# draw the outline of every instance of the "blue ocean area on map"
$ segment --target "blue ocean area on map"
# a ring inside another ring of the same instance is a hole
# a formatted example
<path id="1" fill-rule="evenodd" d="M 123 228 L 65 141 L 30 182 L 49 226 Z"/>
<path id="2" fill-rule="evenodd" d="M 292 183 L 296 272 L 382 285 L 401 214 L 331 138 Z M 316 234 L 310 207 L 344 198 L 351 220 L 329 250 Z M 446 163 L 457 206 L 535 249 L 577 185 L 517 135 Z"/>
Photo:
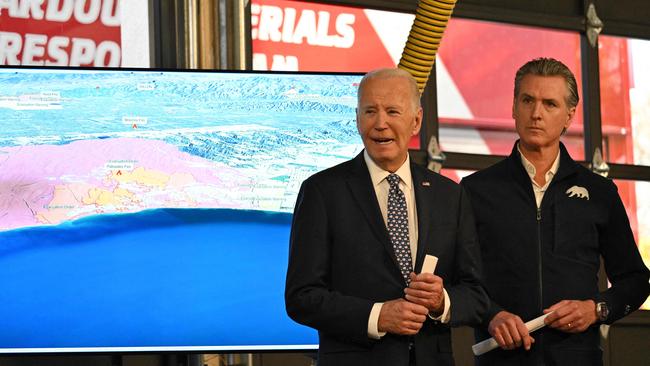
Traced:
<path id="1" fill-rule="evenodd" d="M 25 228 L 0 233 L 0 278 L 4 278 L 3 297 L 12 300 L 0 302 L 0 315 L 3 323 L 0 341 L 1 347 L 89 347 L 110 345 L 114 347 L 217 345 L 227 346 L 266 345 L 271 340 L 277 344 L 294 344 L 297 338 L 311 345 L 318 342 L 314 331 L 291 322 L 285 314 L 283 295 L 291 215 L 286 213 L 221 209 L 155 209 L 131 214 L 99 215 L 55 226 Z"/>

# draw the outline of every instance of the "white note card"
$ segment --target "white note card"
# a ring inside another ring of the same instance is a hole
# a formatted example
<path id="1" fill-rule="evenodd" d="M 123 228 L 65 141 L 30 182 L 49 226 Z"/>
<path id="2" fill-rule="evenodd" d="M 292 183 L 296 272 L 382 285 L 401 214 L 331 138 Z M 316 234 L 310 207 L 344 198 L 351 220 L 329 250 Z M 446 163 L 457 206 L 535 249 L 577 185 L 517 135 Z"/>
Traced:
<path id="1" fill-rule="evenodd" d="M 475 356 L 479 356 L 494 349 L 498 347 L 497 341 L 492 337 L 476 344 L 472 346 L 472 350 Z M 528 330 L 530 334 L 531 333 L 544 327 L 545 326 L 544 319 L 553 312 L 551 312 L 538 317 L 529 321 L 524 324 Z"/>
<path id="2" fill-rule="evenodd" d="M 434 273 L 438 260 L 439 259 L 435 256 L 427 254 L 425 257 L 422 268 L 421 273 Z"/>

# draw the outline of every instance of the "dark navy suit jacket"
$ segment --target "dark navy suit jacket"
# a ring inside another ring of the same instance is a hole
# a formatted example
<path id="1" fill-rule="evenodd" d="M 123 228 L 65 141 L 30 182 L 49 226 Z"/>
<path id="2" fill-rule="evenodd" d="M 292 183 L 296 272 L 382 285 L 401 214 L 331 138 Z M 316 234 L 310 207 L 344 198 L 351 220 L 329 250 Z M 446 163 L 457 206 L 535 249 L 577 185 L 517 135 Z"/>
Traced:
<path id="1" fill-rule="evenodd" d="M 398 266 L 362 152 L 354 159 L 314 175 L 303 183 L 297 201 L 293 219 L 285 296 L 287 312 L 291 318 L 300 323 L 317 329 L 319 333 L 319 364 L 323 366 L 332 365 L 408 365 L 410 337 L 388 334 L 379 340 L 370 339 L 367 334 L 369 314 L 374 303 L 404 297 L 405 283 Z M 487 306 L 487 297 L 480 283 L 480 259 L 471 207 L 459 185 L 422 167 L 411 164 L 418 220 L 418 245 L 415 270 L 419 274 L 425 254 L 436 255 L 439 259 L 435 273 L 442 277 L 451 302 L 451 324 L 441 324 L 429 318 L 414 338 L 417 362 L 421 365 L 453 365 L 449 325 L 474 324 L 480 321 Z"/>

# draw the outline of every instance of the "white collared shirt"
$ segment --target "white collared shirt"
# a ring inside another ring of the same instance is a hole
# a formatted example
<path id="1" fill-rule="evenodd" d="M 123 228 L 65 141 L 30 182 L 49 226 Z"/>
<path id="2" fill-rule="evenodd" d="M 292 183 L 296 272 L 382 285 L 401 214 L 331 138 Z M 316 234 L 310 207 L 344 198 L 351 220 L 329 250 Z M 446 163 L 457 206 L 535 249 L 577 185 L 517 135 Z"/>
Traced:
<path id="1" fill-rule="evenodd" d="M 415 253 L 417 253 L 418 228 L 417 221 L 417 213 L 413 187 L 413 183 L 410 168 L 410 158 L 407 154 L 406 160 L 402 165 L 395 173 L 400 177 L 399 187 L 404 194 L 406 200 L 408 221 L 409 239 L 413 268 L 415 265 Z M 392 173 L 384 170 L 375 163 L 364 149 L 364 158 L 367 165 L 385 225 L 387 226 L 387 216 L 388 196 L 390 186 L 386 178 Z"/>
<path id="2" fill-rule="evenodd" d="M 520 154 L 521 161 L 528 175 L 531 180 L 537 206 L 537 208 L 540 208 L 543 197 L 554 176 L 555 176 L 559 168 L 560 155 L 559 151 L 551 167 L 545 174 L 545 184 L 541 187 L 534 179 L 536 173 L 536 169 L 534 165 L 527 159 L 521 151 L 517 143 L 517 148 Z"/>
<path id="3" fill-rule="evenodd" d="M 418 233 L 417 210 L 414 190 L 410 167 L 410 158 L 407 153 L 406 161 L 395 172 L 400 178 L 399 187 L 404 194 L 407 206 L 407 211 L 409 231 L 409 240 L 413 267 L 415 266 L 417 249 Z M 387 220 L 388 194 L 390 186 L 386 178 L 391 173 L 382 169 L 373 161 L 364 149 L 364 159 L 368 168 L 371 179 L 385 225 L 387 225 Z M 378 331 L 378 324 L 379 316 L 383 303 L 375 303 L 372 307 L 368 322 L 368 336 L 375 339 L 383 337 L 386 333 Z M 450 317 L 450 300 L 446 290 L 447 289 L 443 289 L 445 300 L 444 310 L 441 316 L 432 319 L 447 323 Z"/>

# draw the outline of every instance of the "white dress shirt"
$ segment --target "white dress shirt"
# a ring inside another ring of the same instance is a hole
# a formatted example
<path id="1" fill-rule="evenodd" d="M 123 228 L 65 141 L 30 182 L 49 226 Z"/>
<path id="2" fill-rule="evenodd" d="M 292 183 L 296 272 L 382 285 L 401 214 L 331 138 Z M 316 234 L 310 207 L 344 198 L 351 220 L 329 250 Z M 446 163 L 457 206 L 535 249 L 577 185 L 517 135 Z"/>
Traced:
<path id="1" fill-rule="evenodd" d="M 557 172 L 559 168 L 560 155 L 559 151 L 551 167 L 545 174 L 545 184 L 541 187 L 534 179 L 536 173 L 536 169 L 534 165 L 527 159 L 521 151 L 517 143 L 517 148 L 520 154 L 522 163 L 525 169 L 531 180 L 537 206 L 537 208 L 540 208 L 541 204 L 544 194 L 551 182 L 554 176 Z"/>
<path id="2" fill-rule="evenodd" d="M 395 172 L 400 178 L 399 187 L 404 194 L 406 200 L 409 231 L 409 238 L 413 267 L 415 266 L 417 249 L 418 235 L 417 213 L 415 196 L 410 168 L 410 159 L 407 154 L 407 158 L 400 168 Z M 391 173 L 382 169 L 373 161 L 364 149 L 364 158 L 369 171 L 373 186 L 385 224 L 387 225 L 387 217 L 388 195 L 390 186 L 386 178 Z M 383 303 L 375 303 L 371 311 L 368 322 L 368 336 L 377 340 L 387 333 L 378 331 L 378 324 L 379 316 Z M 442 315 L 438 317 L 431 317 L 432 319 L 447 323 L 450 316 L 450 300 L 446 290 L 443 290 L 445 298 L 444 310 Z"/>

